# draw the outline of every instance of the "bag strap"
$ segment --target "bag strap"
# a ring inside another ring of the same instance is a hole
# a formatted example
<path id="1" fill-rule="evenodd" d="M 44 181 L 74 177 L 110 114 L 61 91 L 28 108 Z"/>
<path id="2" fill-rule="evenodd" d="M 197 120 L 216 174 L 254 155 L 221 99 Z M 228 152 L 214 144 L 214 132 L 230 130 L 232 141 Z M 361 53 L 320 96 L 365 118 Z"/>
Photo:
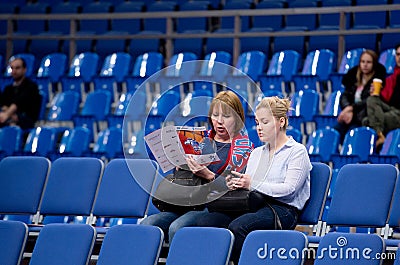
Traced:
<path id="1" fill-rule="evenodd" d="M 270 208 L 274 215 L 274 227 L 275 225 L 274 229 L 277 230 L 282 230 L 282 226 L 280 220 L 280 219 L 275 209 L 267 202 L 267 206 Z"/>

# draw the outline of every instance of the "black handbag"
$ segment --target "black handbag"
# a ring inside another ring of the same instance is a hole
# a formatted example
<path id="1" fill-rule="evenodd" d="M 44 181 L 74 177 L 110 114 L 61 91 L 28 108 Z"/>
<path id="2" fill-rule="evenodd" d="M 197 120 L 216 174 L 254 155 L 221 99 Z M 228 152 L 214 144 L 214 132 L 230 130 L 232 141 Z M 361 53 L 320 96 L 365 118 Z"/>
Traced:
<path id="1" fill-rule="evenodd" d="M 174 173 L 167 176 L 160 182 L 152 198 L 153 205 L 161 211 L 166 212 L 173 212 L 181 214 L 194 210 L 203 210 L 205 207 L 205 203 L 209 190 L 207 185 L 202 185 L 208 182 L 205 179 L 197 176 L 189 170 L 178 169 Z"/>

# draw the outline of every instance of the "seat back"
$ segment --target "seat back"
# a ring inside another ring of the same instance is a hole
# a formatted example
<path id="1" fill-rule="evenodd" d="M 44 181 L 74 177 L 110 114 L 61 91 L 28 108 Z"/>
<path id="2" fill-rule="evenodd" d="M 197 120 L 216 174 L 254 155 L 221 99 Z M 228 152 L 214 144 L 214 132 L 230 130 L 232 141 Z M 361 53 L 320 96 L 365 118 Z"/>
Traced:
<path id="1" fill-rule="evenodd" d="M 376 131 L 369 127 L 357 127 L 347 132 L 340 152 L 341 155 L 357 155 L 363 161 L 368 161 L 368 156 L 373 154 L 375 146 L 376 136 Z"/>
<path id="2" fill-rule="evenodd" d="M 117 127 L 112 127 L 103 130 L 99 132 L 97 139 L 92 150 L 95 153 L 100 153 L 98 154 L 104 153 L 107 157 L 108 158 L 114 158 L 116 154 L 121 153 L 123 152 L 122 135 L 122 129 Z"/>
<path id="3" fill-rule="evenodd" d="M 339 146 L 340 139 L 340 135 L 335 129 L 331 128 L 322 128 L 324 129 L 319 129 L 313 132 L 309 138 L 306 145 L 309 155 L 318 155 L 321 161 L 325 162 L 329 162 L 332 154 L 337 154 Z"/>
<path id="4" fill-rule="evenodd" d="M 319 111 L 319 106 L 320 96 L 318 92 L 313 90 L 300 90 L 294 94 L 291 103 L 292 110 L 289 112 L 289 116 L 301 117 L 303 117 L 305 121 L 311 121 L 313 120 L 313 116 L 317 114 Z M 290 124 L 290 117 L 289 118 L 289 126 Z"/>
<path id="5" fill-rule="evenodd" d="M 35 69 L 35 64 L 36 58 L 34 54 L 26 53 L 19 53 L 21 54 L 16 54 L 11 57 L 10 56 L 9 62 L 10 62 L 17 58 L 21 58 L 25 61 L 26 65 L 26 76 L 30 77 L 32 76 Z M 7 76 L 11 76 L 11 70 L 12 72 L 10 65 L 8 65 L 6 69 L 5 75 Z"/>
<path id="6" fill-rule="evenodd" d="M 28 234 L 28 228 L 26 224 L 22 222 L 16 221 L 8 221 L 0 220 L 0 245 L 2 246 L 0 249 L 0 264 L 20 264 L 22 259 L 23 255 Z"/>
<path id="7" fill-rule="evenodd" d="M 22 142 L 22 130 L 20 127 L 16 126 L 5 126 L 7 127 L 2 127 L 0 130 L 0 151 L 4 152 L 5 155 L 8 156 L 12 155 L 15 152 L 20 151 L 21 146 Z"/>
<path id="8" fill-rule="evenodd" d="M 256 82 L 257 80 L 258 82 L 258 76 L 262 74 L 265 68 L 266 59 L 266 55 L 262 52 L 258 51 L 248 51 L 250 52 L 245 52 L 240 55 L 236 64 L 236 68 L 238 69 L 233 72 L 233 75 L 237 75 L 246 74 Z"/>
<path id="9" fill-rule="evenodd" d="M 36 214 L 40 208 L 43 190 L 46 184 L 47 178 L 51 167 L 50 162 L 47 158 L 42 157 L 24 156 L 10 156 L 2 159 L 0 163 L 0 213 L 17 214 Z"/>
<path id="10" fill-rule="evenodd" d="M 98 121 L 100 121 L 105 120 L 106 116 L 110 113 L 111 105 L 111 99 L 112 97 L 109 91 L 100 89 L 89 93 L 87 96 L 86 100 L 80 114 L 86 116 L 92 116 Z"/>
<path id="11" fill-rule="evenodd" d="M 163 241 L 164 236 L 162 230 L 156 226 L 152 226 L 129 224 L 121 224 L 123 225 L 112 226 L 107 232 L 102 243 L 98 259 L 96 264 L 100 265 L 117 264 L 130 264 L 134 260 L 137 264 L 146 265 L 153 265 L 157 264 Z"/>
<path id="12" fill-rule="evenodd" d="M 273 54 L 267 71 L 267 75 L 283 75 L 284 77 L 284 81 L 290 81 L 292 76 L 298 72 L 300 60 L 300 55 L 297 51 L 291 50 L 285 50 Z"/>
<path id="13" fill-rule="evenodd" d="M 380 155 L 384 155 L 397 156 L 399 159 L 400 157 L 400 129 L 396 129 L 391 131 L 386 135 L 386 137 L 385 141 L 380 152 Z"/>
<path id="14" fill-rule="evenodd" d="M 89 82 L 91 81 L 93 76 L 96 75 L 98 69 L 99 57 L 96 53 L 92 52 L 82 52 L 84 53 L 77 54 L 74 56 L 69 67 L 69 71 L 68 74 L 69 76 L 80 77 L 82 78 L 84 82 Z"/>
<path id="15" fill-rule="evenodd" d="M 28 135 L 27 139 L 25 143 L 23 151 L 29 154 L 34 155 L 46 156 L 46 155 L 55 150 L 57 133 L 55 128 L 49 127 L 38 127 L 32 129 Z"/>
<path id="16" fill-rule="evenodd" d="M 89 129 L 85 127 L 75 127 L 74 129 L 68 130 L 65 131 L 60 142 L 60 147 L 59 145 L 58 151 L 60 154 L 67 153 L 72 154 L 70 155 L 75 156 L 79 157 L 85 152 L 89 150 L 89 147 L 91 134 Z"/>
<path id="17" fill-rule="evenodd" d="M 208 54 L 204 57 L 204 61 L 202 61 L 199 74 L 201 76 L 211 76 L 216 77 L 221 76 L 221 77 L 225 76 L 228 72 L 230 67 L 227 66 L 231 64 L 232 57 L 230 53 L 223 51 L 216 51 Z"/>
<path id="18" fill-rule="evenodd" d="M 396 65 L 395 57 L 396 52 L 394 48 L 389 48 L 391 49 L 387 49 L 381 52 L 379 56 L 379 63 L 383 64 L 385 66 L 387 73 L 387 74 L 391 74 L 394 72 L 394 68 Z"/>
<path id="19" fill-rule="evenodd" d="M 74 91 L 65 91 L 57 94 L 54 98 L 51 104 L 51 108 L 49 110 L 47 119 L 50 121 L 67 121 L 71 120 L 73 115 L 77 113 L 80 102 L 80 96 L 78 92 Z"/>
<path id="20" fill-rule="evenodd" d="M 329 189 L 331 177 L 332 172 L 330 167 L 326 164 L 317 162 L 312 162 L 312 169 L 310 175 L 310 197 L 302 210 L 298 220 L 298 224 L 308 224 L 315 225 L 318 221 L 322 220 L 322 215 L 324 208 L 326 198 Z"/>
<path id="21" fill-rule="evenodd" d="M 212 265 L 226 265 L 228 264 L 234 238 L 232 233 L 228 229 L 209 227 L 185 227 L 178 230 L 173 239 L 170 246 L 166 262 L 167 265 L 179 265 L 184 264 L 201 265 L 205 264 Z"/>
<path id="22" fill-rule="evenodd" d="M 391 208 L 389 214 L 389 218 L 388 223 L 389 227 L 396 228 L 394 227 L 399 227 L 400 213 L 400 181 L 397 181 L 396 186 L 394 191 L 394 195 L 393 195 Z"/>
<path id="23" fill-rule="evenodd" d="M 38 237 L 34 247 L 29 265 L 49 265 L 53 264 L 66 265 L 68 264 L 85 265 L 89 264 L 91 254 L 94 244 L 96 236 L 96 231 L 92 226 L 84 224 L 47 224 L 42 229 Z"/>
<path id="24" fill-rule="evenodd" d="M 307 75 L 318 76 L 320 81 L 327 81 L 334 67 L 335 63 L 335 54 L 331 51 L 327 49 L 322 49 L 320 50 L 315 50 L 308 53 L 303 65 L 302 74 Z"/>
<path id="25" fill-rule="evenodd" d="M 380 256 L 380 254 L 385 252 L 385 245 L 383 239 L 376 234 L 350 233 L 338 233 L 330 233 L 326 235 L 320 240 L 317 252 L 317 257 L 314 263 L 316 265 L 323 265 L 327 264 L 331 265 L 340 264 L 349 264 L 353 265 L 364 264 L 378 265 L 381 264 L 382 260 L 374 257 Z M 327 251 L 329 249 L 335 249 L 334 254 Z M 342 255 L 338 254 L 342 252 Z"/>
<path id="26" fill-rule="evenodd" d="M 168 68 L 167 66 L 165 75 L 168 76 L 178 77 L 189 78 L 194 74 L 196 70 L 195 68 L 196 64 L 194 63 L 187 63 L 187 62 L 195 60 L 197 60 L 197 56 L 193 53 L 189 52 L 185 52 L 183 53 L 174 54 L 168 63 Z"/>
<path id="27" fill-rule="evenodd" d="M 357 65 L 358 65 L 361 55 L 364 50 L 363 48 L 359 48 L 355 49 L 347 50 L 342 56 L 340 65 L 338 69 L 338 73 L 343 74 L 347 73 L 348 70 Z"/>
<path id="28" fill-rule="evenodd" d="M 107 56 L 104 61 L 102 67 L 100 71 L 100 76 L 111 76 L 115 77 L 116 81 L 119 82 L 123 82 L 124 78 L 128 75 L 130 68 L 131 59 L 131 55 L 127 53 L 123 52 L 116 52 L 118 53 L 114 53 Z"/>
<path id="29" fill-rule="evenodd" d="M 148 77 L 159 71 L 162 68 L 163 64 L 163 55 L 157 52 L 150 52 L 139 55 L 136 59 L 133 68 L 132 75 L 136 77 Z"/>
<path id="30" fill-rule="evenodd" d="M 119 159 L 117 158 L 110 161 L 107 165 L 99 188 L 99 192 L 93 210 L 93 215 L 100 217 L 128 217 L 143 218 L 146 214 L 149 202 L 149 195 L 151 191 L 155 177 L 158 171 L 158 164 L 151 160 L 147 159 Z"/>
<path id="31" fill-rule="evenodd" d="M 42 205 L 40 213 L 46 215 L 78 215 L 87 216 L 91 213 L 94 200 L 103 171 L 104 164 L 100 159 L 88 157 L 81 157 L 77 158 L 73 157 L 63 157 L 53 161 L 46 188 L 44 192 Z"/>
<path id="32" fill-rule="evenodd" d="M 337 116 L 338 116 L 341 110 L 340 103 L 340 99 L 342 92 L 339 90 L 335 91 L 333 91 L 330 95 L 325 105 L 325 107 L 323 113 L 324 115 Z"/>
<path id="33" fill-rule="evenodd" d="M 47 55 L 43 58 L 42 58 L 38 71 L 37 76 L 40 77 L 50 77 L 51 81 L 54 82 L 58 82 L 60 78 L 65 72 L 66 67 L 67 63 L 67 58 L 66 54 L 60 53 L 53 53 Z"/>
<path id="34" fill-rule="evenodd" d="M 397 177 L 398 171 L 394 166 L 387 164 L 347 164 L 340 169 L 335 183 L 335 190 L 331 202 L 327 218 L 327 225 L 350 226 L 384 227 L 386 223 Z"/>
<path id="35" fill-rule="evenodd" d="M 250 265 L 272 264 L 276 265 L 283 264 L 294 264 L 302 265 L 305 259 L 303 254 L 302 256 L 303 251 L 307 246 L 308 242 L 307 237 L 301 232 L 293 230 L 259 230 L 257 231 L 253 231 L 248 234 L 244 242 L 239 260 L 239 265 Z M 287 253 L 280 256 L 277 252 L 271 251 L 273 250 L 285 249 Z M 290 255 L 289 252 L 297 253 L 300 255 Z"/>

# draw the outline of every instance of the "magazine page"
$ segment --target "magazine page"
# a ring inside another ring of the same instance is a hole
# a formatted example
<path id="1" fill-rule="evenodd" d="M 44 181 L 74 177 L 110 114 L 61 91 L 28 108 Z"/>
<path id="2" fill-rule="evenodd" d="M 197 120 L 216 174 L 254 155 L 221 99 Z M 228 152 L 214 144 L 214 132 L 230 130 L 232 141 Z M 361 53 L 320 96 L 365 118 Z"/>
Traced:
<path id="1" fill-rule="evenodd" d="M 145 136 L 145 140 L 164 173 L 178 166 L 186 169 L 186 157 L 189 155 L 193 157 L 199 164 L 208 164 L 219 160 L 215 150 L 216 150 L 214 141 L 207 136 L 207 131 L 205 127 L 199 127 L 177 126 L 169 125 L 171 126 L 166 126 Z"/>

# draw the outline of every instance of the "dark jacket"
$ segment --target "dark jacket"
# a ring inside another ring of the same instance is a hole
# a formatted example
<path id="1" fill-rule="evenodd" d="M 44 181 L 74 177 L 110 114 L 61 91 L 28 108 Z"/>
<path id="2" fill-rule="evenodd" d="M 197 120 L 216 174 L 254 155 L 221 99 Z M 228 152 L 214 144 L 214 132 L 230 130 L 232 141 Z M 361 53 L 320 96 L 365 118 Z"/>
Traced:
<path id="1" fill-rule="evenodd" d="M 341 96 L 340 101 L 341 110 L 350 105 L 353 106 L 353 119 L 351 123 L 361 125 L 362 119 L 367 116 L 366 105 L 366 101 L 370 94 L 370 88 L 373 78 L 379 78 L 385 82 L 386 74 L 386 68 L 382 64 L 378 63 L 376 67 L 375 73 L 373 77 L 367 82 L 362 91 L 361 96 L 361 101 L 355 104 L 355 95 L 357 88 L 356 84 L 357 82 L 356 76 L 357 74 L 358 65 L 352 68 L 343 76 L 342 81 L 343 86 L 344 85 L 345 89 Z"/>

